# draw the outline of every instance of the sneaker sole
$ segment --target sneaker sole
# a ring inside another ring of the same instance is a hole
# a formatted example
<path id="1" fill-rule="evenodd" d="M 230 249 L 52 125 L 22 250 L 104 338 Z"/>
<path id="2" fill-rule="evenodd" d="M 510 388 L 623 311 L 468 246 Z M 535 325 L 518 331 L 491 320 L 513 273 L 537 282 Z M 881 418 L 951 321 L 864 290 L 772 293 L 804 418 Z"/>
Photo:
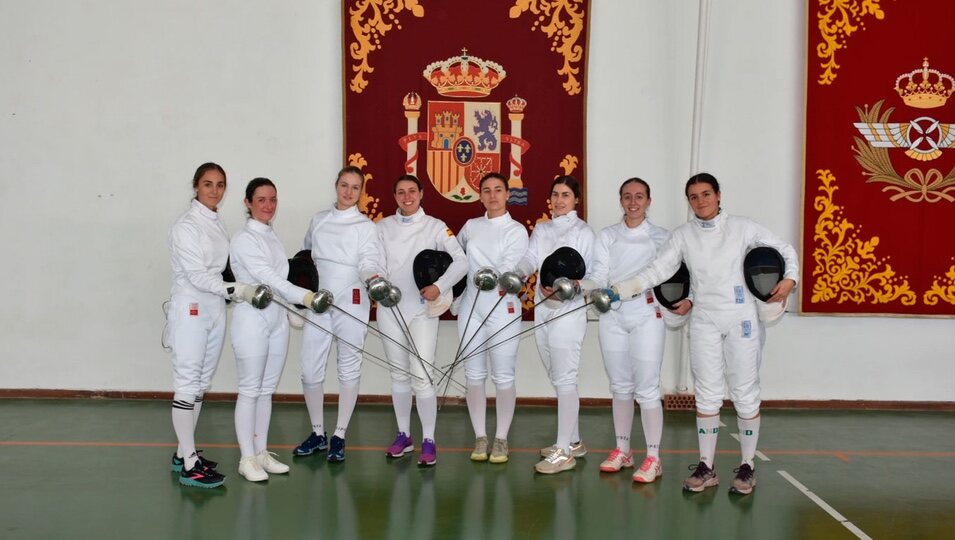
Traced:
<path id="1" fill-rule="evenodd" d="M 399 453 L 386 452 L 386 457 L 393 458 L 397 458 L 405 456 L 406 454 L 413 453 L 414 449 L 414 445 L 411 445 L 406 447 Z"/>
<path id="2" fill-rule="evenodd" d="M 432 467 L 436 465 L 437 461 L 435 458 L 434 460 L 430 461 L 418 461 L 417 465 L 420 467 Z"/>
<path id="3" fill-rule="evenodd" d="M 717 486 L 719 483 L 718 479 L 714 479 L 716 480 L 706 482 L 698 488 L 694 488 L 685 484 L 683 486 L 683 490 L 686 491 L 697 493 L 701 492 L 708 488 Z"/>
<path id="4" fill-rule="evenodd" d="M 302 457 L 312 455 L 316 453 L 321 453 L 327 451 L 328 447 L 319 447 L 307 452 L 298 450 L 298 448 L 292 451 L 293 456 Z"/>
<path id="5" fill-rule="evenodd" d="M 568 461 L 563 465 L 559 468 L 555 470 L 542 470 L 535 465 L 535 471 L 540 474 L 556 474 L 567 471 L 575 469 L 576 465 L 576 461 Z"/>
<path id="6" fill-rule="evenodd" d="M 655 482 L 659 478 L 663 475 L 662 471 L 657 473 L 654 478 L 650 479 L 641 478 L 635 475 L 632 478 L 633 482 L 646 484 Z"/>
<path id="7" fill-rule="evenodd" d="M 208 489 L 219 487 L 224 484 L 224 479 L 218 482 L 206 483 L 200 482 L 187 478 L 180 477 L 179 482 L 182 485 L 190 487 L 206 488 L 210 488 Z"/>
<path id="8" fill-rule="evenodd" d="M 479 454 L 473 453 L 469 456 L 471 461 L 480 462 L 488 461 L 488 455 L 487 453 Z"/>
<path id="9" fill-rule="evenodd" d="M 756 485 L 754 481 L 753 486 L 747 491 L 740 490 L 734 486 L 730 486 L 729 492 L 734 494 L 741 495 L 747 495 L 751 494 Z"/>
<path id="10" fill-rule="evenodd" d="M 615 468 L 611 466 L 605 466 L 601 465 L 598 469 L 602 472 L 607 472 L 609 473 L 618 472 L 626 468 L 633 468 L 634 464 L 632 462 L 628 464 L 626 463 L 622 464 L 619 468 Z"/>
<path id="11" fill-rule="evenodd" d="M 173 464 L 170 466 L 171 472 L 178 473 L 182 471 L 183 465 L 181 464 Z"/>
<path id="12" fill-rule="evenodd" d="M 509 460 L 508 456 L 492 456 L 487 460 L 491 463 L 496 464 L 501 464 L 505 463 Z"/>

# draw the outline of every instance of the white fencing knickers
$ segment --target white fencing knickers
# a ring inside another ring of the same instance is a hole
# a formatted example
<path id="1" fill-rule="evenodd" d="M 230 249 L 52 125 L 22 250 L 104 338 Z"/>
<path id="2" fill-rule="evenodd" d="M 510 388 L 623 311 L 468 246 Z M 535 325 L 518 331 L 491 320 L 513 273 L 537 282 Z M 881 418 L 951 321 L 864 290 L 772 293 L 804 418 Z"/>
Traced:
<path id="1" fill-rule="evenodd" d="M 273 394 L 277 388 L 285 363 L 288 348 L 289 330 L 287 317 L 283 309 L 274 304 L 260 310 L 244 303 L 235 308 L 231 328 L 231 337 L 237 364 L 238 393 L 243 396 L 254 398 Z"/>
<path id="2" fill-rule="evenodd" d="M 610 384 L 610 392 L 615 395 L 632 395 L 641 406 L 659 406 L 661 398 L 660 380 L 666 332 L 665 324 L 655 305 L 643 303 L 639 300 L 623 303 L 618 310 L 612 310 L 600 316 L 598 334 L 604 363 Z"/>
<path id="3" fill-rule="evenodd" d="M 428 317 L 424 311 L 414 314 L 401 313 L 408 325 L 406 330 L 399 318 L 398 308 L 386 308 L 379 305 L 377 311 L 377 320 L 379 330 L 408 349 L 417 352 L 424 362 L 389 340 L 383 338 L 382 341 L 387 358 L 390 363 L 404 371 L 391 368 L 391 377 L 393 384 L 410 385 L 416 395 L 423 398 L 434 396 L 435 391 L 431 382 L 434 376 L 433 369 L 439 321 L 437 317 Z M 414 346 L 408 343 L 404 333 L 409 329 Z M 407 372 L 416 376 L 412 378 Z"/>
<path id="4" fill-rule="evenodd" d="M 587 322 L 585 309 L 580 309 L 575 312 L 561 317 L 535 329 L 535 338 L 541 359 L 553 385 L 557 387 L 577 384 L 581 348 L 586 331 Z M 572 302 L 567 306 L 563 306 L 559 309 L 550 309 L 544 304 L 538 305 L 535 310 L 535 325 L 540 325 L 569 310 L 582 305 L 582 302 Z"/>
<path id="5" fill-rule="evenodd" d="M 520 332 L 521 324 L 519 320 L 513 323 L 522 313 L 520 300 L 514 295 L 506 294 L 482 326 L 482 321 L 500 297 L 501 291 L 495 290 L 479 292 L 470 283 L 459 308 L 457 325 L 462 347 L 470 341 L 466 351 L 462 352 L 462 358 L 476 351 L 484 351 L 465 360 L 465 373 L 468 381 L 485 381 L 488 375 L 488 359 L 490 359 L 490 369 L 492 382 L 499 387 L 513 385 L 515 379 L 516 363 L 519 339 L 512 339 Z M 495 336 L 492 340 L 482 345 L 485 340 L 506 325 L 506 328 Z M 468 324 L 468 316 L 476 296 L 477 304 Z M 493 346 L 509 339 L 508 343 L 498 346 Z"/>
<path id="6" fill-rule="evenodd" d="M 331 308 L 321 315 L 308 310 L 307 318 L 349 344 L 339 342 L 337 346 L 338 376 L 340 382 L 357 381 L 361 375 L 362 351 L 367 331 L 367 323 L 369 319 L 369 302 L 365 290 L 356 282 L 349 282 L 346 287 L 330 288 L 335 286 L 332 276 L 321 275 L 322 285 L 334 294 L 335 305 L 357 318 L 358 322 L 335 308 Z M 334 337 L 310 325 L 305 325 L 301 357 L 302 382 L 306 385 L 314 385 L 325 382 L 328 356 Z"/>
<path id="7" fill-rule="evenodd" d="M 168 333 L 169 342 L 172 349 L 173 379 L 174 393 L 192 396 L 201 396 L 208 390 L 217 367 L 224 341 L 226 324 L 226 308 L 224 298 L 208 293 L 200 298 L 182 295 L 174 295 L 171 299 L 167 311 Z"/>
<path id="8" fill-rule="evenodd" d="M 708 310 L 696 306 L 690 313 L 690 355 L 695 389 L 697 410 L 704 415 L 718 414 L 725 394 L 724 378 L 729 387 L 729 392 L 738 416 L 742 418 L 750 418 L 758 412 L 760 404 L 759 369 L 761 361 L 763 327 L 759 324 L 755 304 L 749 304 L 733 310 Z"/>

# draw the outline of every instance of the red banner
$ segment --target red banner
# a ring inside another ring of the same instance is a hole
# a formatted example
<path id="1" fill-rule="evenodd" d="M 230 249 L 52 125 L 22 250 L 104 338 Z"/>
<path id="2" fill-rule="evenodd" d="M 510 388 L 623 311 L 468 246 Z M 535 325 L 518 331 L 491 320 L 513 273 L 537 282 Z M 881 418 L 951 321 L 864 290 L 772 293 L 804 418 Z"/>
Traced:
<path id="1" fill-rule="evenodd" d="M 835 314 L 955 316 L 955 238 L 951 233 L 955 207 L 955 51 L 951 39 L 951 25 L 955 17 L 955 4 L 950 0 L 914 0 L 890 3 L 884 0 L 808 0 L 808 59 L 803 227 L 803 274 L 801 288 L 801 308 L 804 313 Z"/>

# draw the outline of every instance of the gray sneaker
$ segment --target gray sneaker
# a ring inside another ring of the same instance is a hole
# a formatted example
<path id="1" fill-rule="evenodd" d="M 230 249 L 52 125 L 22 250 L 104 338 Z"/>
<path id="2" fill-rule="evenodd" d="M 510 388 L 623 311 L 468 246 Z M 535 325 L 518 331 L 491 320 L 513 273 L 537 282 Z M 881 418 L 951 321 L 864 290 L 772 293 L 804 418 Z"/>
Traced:
<path id="1" fill-rule="evenodd" d="M 488 438 L 484 436 L 476 438 L 474 449 L 469 458 L 473 461 L 488 461 Z"/>
<path id="2" fill-rule="evenodd" d="M 571 455 L 575 458 L 579 458 L 584 456 L 587 454 L 588 450 L 585 444 L 581 440 L 570 444 Z M 541 449 L 540 454 L 541 457 L 545 458 L 552 454 L 557 448 L 555 444 Z"/>
<path id="3" fill-rule="evenodd" d="M 535 465 L 535 469 L 538 473 L 545 474 L 555 474 L 563 471 L 575 469 L 576 460 L 572 455 L 568 455 L 564 449 L 558 447 L 547 457 Z"/>
<path id="4" fill-rule="evenodd" d="M 508 448 L 508 443 L 506 439 L 495 438 L 489 460 L 492 463 L 498 464 L 507 462 L 509 453 Z"/>
<path id="5" fill-rule="evenodd" d="M 729 492 L 743 495 L 747 495 L 752 492 L 756 484 L 754 469 L 748 464 L 743 464 L 738 468 L 733 470 L 736 474 L 736 476 L 733 480 Z"/>
<path id="6" fill-rule="evenodd" d="M 703 461 L 696 465 L 690 465 L 689 469 L 695 471 L 683 482 L 683 488 L 685 491 L 698 492 L 702 492 L 704 489 L 718 485 L 719 481 L 714 469 L 709 468 Z"/>

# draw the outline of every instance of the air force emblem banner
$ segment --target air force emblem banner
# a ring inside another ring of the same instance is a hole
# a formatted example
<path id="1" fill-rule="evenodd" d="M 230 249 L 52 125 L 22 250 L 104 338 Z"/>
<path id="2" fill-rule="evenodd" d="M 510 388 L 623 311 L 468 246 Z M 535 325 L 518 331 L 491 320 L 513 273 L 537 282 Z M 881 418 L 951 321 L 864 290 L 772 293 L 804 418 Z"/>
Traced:
<path id="1" fill-rule="evenodd" d="M 955 17 L 955 3 L 950 0 L 911 0 L 903 3 L 880 0 L 808 0 L 808 61 L 803 208 L 803 251 L 805 260 L 801 290 L 801 308 L 804 313 L 886 315 L 955 316 L 955 121 L 955 48 L 952 43 L 951 24 Z"/>
<path id="2" fill-rule="evenodd" d="M 509 210 L 513 218 L 529 227 L 548 214 L 549 184 L 556 175 L 572 174 L 585 186 L 585 101 L 588 0 L 482 0 L 460 1 L 416 0 L 347 0 L 343 1 L 345 160 L 366 172 L 366 188 L 359 207 L 375 221 L 397 209 L 392 194 L 393 181 L 403 173 L 415 174 L 425 187 L 424 208 L 457 232 L 467 219 L 484 214 L 479 200 L 478 181 L 488 172 L 500 172 L 509 179 Z"/>

